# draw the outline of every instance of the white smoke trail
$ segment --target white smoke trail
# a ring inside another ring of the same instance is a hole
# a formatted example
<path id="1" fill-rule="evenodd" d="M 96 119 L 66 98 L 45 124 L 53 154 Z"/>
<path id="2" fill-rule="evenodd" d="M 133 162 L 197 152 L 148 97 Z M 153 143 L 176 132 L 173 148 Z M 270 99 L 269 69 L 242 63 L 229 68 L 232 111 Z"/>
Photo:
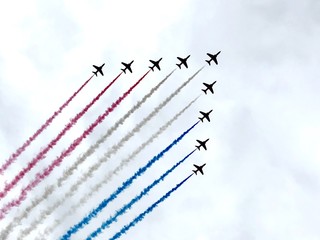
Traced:
<path id="1" fill-rule="evenodd" d="M 62 183 L 70 177 L 80 164 L 84 162 L 88 157 L 92 155 L 99 146 L 115 131 L 137 110 L 138 110 L 144 102 L 148 99 L 158 90 L 160 86 L 164 84 L 169 77 L 173 74 L 175 70 L 173 70 L 161 81 L 154 87 L 138 102 L 120 119 L 102 136 L 98 140 L 94 145 L 90 146 L 88 150 L 80 157 L 77 160 L 69 169 L 65 170 L 62 176 L 58 179 L 58 183 L 55 185 L 53 184 L 46 187 L 44 193 L 39 197 L 33 200 L 29 206 L 25 209 L 23 213 L 15 217 L 11 223 L 3 230 L 2 230 L 0 235 L 0 239 L 5 239 L 12 230 L 15 227 L 21 224 L 21 221 L 29 216 L 30 212 L 43 201 L 49 197 L 57 188 L 62 186 Z"/>
<path id="2" fill-rule="evenodd" d="M 167 104 L 199 73 L 203 68 L 202 67 L 193 75 L 186 81 L 160 104 L 146 117 L 139 123 L 135 126 L 133 130 L 126 135 L 116 144 L 112 146 L 110 150 L 105 153 L 102 158 L 99 159 L 97 163 L 90 167 L 88 171 L 81 176 L 77 181 L 77 182 L 72 185 L 69 190 L 64 197 L 56 202 L 51 206 L 45 210 L 41 212 L 40 217 L 30 225 L 30 227 L 26 229 L 21 232 L 22 236 L 28 235 L 36 226 L 44 221 L 46 217 L 50 215 L 54 210 L 65 202 L 69 198 L 74 195 L 80 186 L 93 176 L 94 172 L 99 169 L 102 164 L 108 161 L 111 156 L 117 153 L 120 148 L 127 142 L 149 121 Z"/>

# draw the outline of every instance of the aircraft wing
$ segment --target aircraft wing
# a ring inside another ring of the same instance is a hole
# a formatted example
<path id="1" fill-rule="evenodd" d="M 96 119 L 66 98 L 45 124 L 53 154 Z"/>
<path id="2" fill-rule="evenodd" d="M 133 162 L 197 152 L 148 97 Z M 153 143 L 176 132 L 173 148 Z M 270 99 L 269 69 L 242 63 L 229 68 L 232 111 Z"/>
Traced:
<path id="1" fill-rule="evenodd" d="M 207 54 L 211 59 L 215 56 L 209 53 L 207 53 Z"/>

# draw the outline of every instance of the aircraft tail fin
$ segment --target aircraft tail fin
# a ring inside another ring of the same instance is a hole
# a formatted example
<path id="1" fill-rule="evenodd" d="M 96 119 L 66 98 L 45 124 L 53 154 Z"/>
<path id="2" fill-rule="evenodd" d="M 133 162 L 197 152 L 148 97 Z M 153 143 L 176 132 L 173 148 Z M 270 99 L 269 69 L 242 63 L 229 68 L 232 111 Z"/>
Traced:
<path id="1" fill-rule="evenodd" d="M 181 64 L 176 64 L 179 68 L 180 70 L 181 68 Z"/>
<path id="2" fill-rule="evenodd" d="M 200 152 L 200 149 L 201 145 L 196 145 L 196 147 Z"/>
<path id="3" fill-rule="evenodd" d="M 207 89 L 200 89 L 206 94 L 207 94 Z"/>
<path id="4" fill-rule="evenodd" d="M 91 72 L 95 74 L 95 76 L 97 76 L 97 72 L 93 71 Z"/>
<path id="5" fill-rule="evenodd" d="M 154 71 L 154 67 L 149 66 L 149 68 L 153 71 Z"/>
<path id="6" fill-rule="evenodd" d="M 193 170 L 193 171 L 197 176 L 197 170 Z"/>
<path id="7" fill-rule="evenodd" d="M 204 60 L 210 65 L 211 65 L 211 60 Z"/>
<path id="8" fill-rule="evenodd" d="M 204 119 L 204 117 L 200 118 L 202 117 L 199 117 L 199 121 L 200 119 L 202 123 Z"/>
<path id="9" fill-rule="evenodd" d="M 125 70 L 127 69 L 120 69 L 126 74 Z"/>

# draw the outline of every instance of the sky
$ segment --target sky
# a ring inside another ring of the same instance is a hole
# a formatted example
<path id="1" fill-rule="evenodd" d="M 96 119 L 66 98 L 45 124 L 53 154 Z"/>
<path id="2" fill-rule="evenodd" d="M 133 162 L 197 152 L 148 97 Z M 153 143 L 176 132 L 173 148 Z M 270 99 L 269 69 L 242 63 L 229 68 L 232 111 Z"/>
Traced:
<path id="1" fill-rule="evenodd" d="M 148 70 L 149 59 L 157 60 L 162 56 L 161 71 L 150 72 L 137 88 L 108 116 L 50 176 L 31 192 L 21 205 L 10 212 L 0 224 L 2 230 L 27 208 L 31 201 L 45 191 L 47 185 L 55 182 L 68 167 L 155 85 L 176 68 L 177 56 L 184 57 L 190 55 L 188 69 L 177 69 L 150 99 L 121 126 L 80 168 L 64 185 L 40 205 L 10 233 L 10 239 L 14 239 L 38 217 L 40 213 L 64 196 L 70 186 L 85 173 L 87 169 L 99 159 L 107 149 L 119 140 L 183 82 L 203 66 L 205 67 L 176 97 L 149 122 L 105 164 L 65 203 L 57 208 L 44 222 L 31 232 L 27 239 L 34 239 L 64 213 L 96 183 L 102 180 L 106 172 L 116 167 L 118 162 L 133 151 L 194 98 L 201 96 L 189 109 L 122 171 L 71 216 L 65 218 L 55 231 L 44 239 L 57 239 L 70 227 L 82 219 L 89 211 L 110 194 L 139 168 L 198 120 L 199 112 L 213 109 L 210 122 L 201 123 L 149 170 L 72 239 L 84 239 L 115 211 L 192 150 L 198 139 L 210 138 L 207 151 L 197 151 L 115 223 L 101 234 L 98 239 L 108 239 L 192 172 L 193 164 L 208 163 L 204 168 L 205 174 L 193 176 L 141 222 L 127 232 L 121 239 L 191 239 L 195 240 L 268 239 L 318 239 L 320 215 L 320 148 L 319 79 L 320 3 L 316 1 L 247 1 L 185 0 L 152 2 L 143 0 L 131 1 L 25 1 L 15 0 L 3 3 L 0 9 L 0 27 L 2 31 L 0 41 L 0 160 L 1 164 L 59 108 L 92 74 L 93 66 L 104 63 L 104 76 L 94 77 L 71 103 L 0 178 L 1 187 L 15 176 L 83 107 L 120 73 L 121 63 L 133 61 L 133 74 L 123 74 L 46 156 L 0 203 L 0 207 L 20 194 L 20 189 L 33 179 L 35 174 L 48 165 L 110 105 Z M 204 95 L 201 90 L 203 81 L 209 83 L 216 81 L 214 95 Z M 220 51 L 218 66 L 206 65 L 207 54 Z"/>

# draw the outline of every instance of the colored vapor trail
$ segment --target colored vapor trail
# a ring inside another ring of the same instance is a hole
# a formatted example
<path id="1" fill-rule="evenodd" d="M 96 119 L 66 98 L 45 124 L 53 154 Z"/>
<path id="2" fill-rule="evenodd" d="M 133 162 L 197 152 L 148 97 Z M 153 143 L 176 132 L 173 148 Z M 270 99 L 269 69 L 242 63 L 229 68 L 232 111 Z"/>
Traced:
<path id="1" fill-rule="evenodd" d="M 193 154 L 196 150 L 194 150 L 188 154 L 181 160 L 168 170 L 161 176 L 148 186 L 141 191 L 139 195 L 132 199 L 129 203 L 125 204 L 122 208 L 118 209 L 114 215 L 104 222 L 103 221 L 102 225 L 93 232 L 87 237 L 87 240 L 90 240 L 98 236 L 104 229 L 108 227 L 115 221 L 117 221 L 117 218 L 123 214 L 128 210 L 137 202 L 141 199 L 154 187 L 162 181 L 173 171 L 181 164 Z"/>
<path id="2" fill-rule="evenodd" d="M 192 173 L 185 179 L 181 182 L 177 184 L 177 185 L 164 195 L 157 201 L 154 203 L 143 212 L 139 215 L 133 220 L 128 224 L 126 225 L 118 232 L 112 237 L 108 240 L 114 240 L 119 238 L 124 234 L 131 228 L 137 224 L 139 222 L 143 220 L 146 215 L 150 213 L 161 203 L 165 200 L 175 191 L 180 187 L 194 174 Z"/>
<path id="3" fill-rule="evenodd" d="M 58 180 L 58 187 L 62 186 L 62 183 L 69 178 L 81 163 L 82 163 L 95 152 L 104 141 L 120 126 L 121 126 L 128 117 L 141 107 L 142 104 L 146 102 L 146 100 L 152 96 L 154 92 L 156 92 L 161 85 L 172 75 L 175 70 L 174 70 L 166 76 L 160 83 L 153 88 L 151 90 L 148 94 L 144 96 L 144 98 L 131 108 L 120 120 L 115 123 L 115 125 L 108 130 L 105 135 L 102 136 L 96 143 L 89 147 L 89 148 L 70 168 L 65 171 L 64 172 L 63 176 Z"/>
<path id="4" fill-rule="evenodd" d="M 71 215 L 75 211 L 88 201 L 96 192 L 98 192 L 103 185 L 108 183 L 112 179 L 115 174 L 117 174 L 132 160 L 146 147 L 150 144 L 156 139 L 175 121 L 199 98 L 197 97 L 192 101 L 165 124 L 159 128 L 159 130 L 155 133 L 147 140 L 143 143 L 134 151 L 126 158 L 121 160 L 119 165 L 113 170 L 108 172 L 102 181 L 98 183 L 90 189 L 90 191 L 81 198 L 78 203 L 70 207 L 69 211 L 59 218 L 61 219 L 56 219 L 54 225 L 49 228 L 45 228 L 44 235 L 46 236 L 52 232 L 65 218 Z"/>
<path id="5" fill-rule="evenodd" d="M 159 83 L 156 87 L 152 88 L 150 92 L 140 101 L 135 105 L 111 128 L 107 132 L 104 136 L 103 136 L 82 155 L 69 169 L 64 172 L 63 176 L 60 177 L 57 185 L 52 185 L 48 188 L 47 188 L 42 196 L 42 199 L 38 199 L 31 205 L 35 206 L 50 195 L 57 187 L 60 187 L 65 180 L 72 175 L 73 171 L 79 165 L 84 162 L 84 160 L 90 156 L 99 146 L 101 144 L 105 141 L 107 137 L 111 135 L 120 125 L 122 123 L 150 97 L 167 79 L 174 71 L 172 71 L 168 76 Z M 72 185 L 68 193 L 65 194 L 62 198 L 58 200 L 52 205 L 43 211 L 41 213 L 37 220 L 30 224 L 30 225 L 26 230 L 22 231 L 24 237 L 32 231 L 39 224 L 43 222 L 46 218 L 48 216 L 58 207 L 62 205 L 67 199 L 74 195 L 81 183 L 85 182 L 90 175 L 83 174 L 85 175 L 73 185 Z M 22 217 L 25 219 L 28 215 L 25 210 Z M 28 207 L 28 212 L 32 211 Z M 17 219 L 21 221 L 22 218 Z"/>
<path id="6" fill-rule="evenodd" d="M 81 136 L 74 140 L 72 144 L 68 148 L 67 150 L 63 151 L 59 157 L 54 160 L 51 164 L 40 173 L 36 174 L 36 178 L 30 183 L 25 187 L 22 190 L 18 198 L 10 202 L 3 207 L 0 211 L 0 220 L 4 217 L 12 207 L 20 205 L 22 201 L 26 199 L 27 193 L 35 187 L 54 170 L 54 168 L 60 165 L 63 159 L 67 156 L 80 144 L 82 140 L 90 134 L 96 126 L 102 122 L 106 116 L 114 110 L 131 92 L 145 77 L 149 72 L 150 70 L 144 74 L 135 84 L 120 97 L 101 115 L 97 118 L 95 122 L 90 125 L 83 133 Z"/>
<path id="7" fill-rule="evenodd" d="M 57 116 L 61 113 L 63 109 L 69 105 L 69 104 L 76 96 L 89 82 L 92 79 L 93 75 L 78 89 L 78 90 L 74 92 L 72 96 L 61 106 L 60 106 L 58 110 L 54 112 L 52 116 L 48 118 L 42 126 L 30 137 L 29 137 L 27 141 L 23 143 L 23 145 L 16 150 L 5 162 L 1 167 L 0 170 L 0 174 L 3 174 L 4 171 L 19 157 L 21 153 L 23 153 L 28 146 L 46 129 Z"/>
<path id="8" fill-rule="evenodd" d="M 105 199 L 100 203 L 98 207 L 93 210 L 85 217 L 78 223 L 69 229 L 66 234 L 64 234 L 61 238 L 61 240 L 65 240 L 68 239 L 79 230 L 89 223 L 92 218 L 96 217 L 99 212 L 104 208 L 106 207 L 108 203 L 114 200 L 120 193 L 131 185 L 135 179 L 136 179 L 140 176 L 155 163 L 155 162 L 163 157 L 165 153 L 166 153 L 181 140 L 199 123 L 199 121 L 194 124 L 188 129 L 184 132 L 176 139 L 157 155 L 155 156 L 150 160 L 149 160 L 147 164 L 139 169 L 136 173 L 124 182 L 122 184 L 116 191 L 109 196 L 109 198 Z"/>
<path id="9" fill-rule="evenodd" d="M 38 153 L 38 154 L 32 161 L 28 163 L 27 167 L 23 168 L 14 178 L 10 183 L 5 185 L 5 187 L 0 193 L 0 199 L 4 198 L 11 189 L 23 178 L 25 174 L 31 170 L 40 160 L 44 158 L 46 153 L 55 146 L 58 141 L 64 136 L 67 131 L 71 129 L 71 128 L 88 110 L 105 92 L 121 75 L 123 73 L 121 73 L 111 82 L 88 104 L 87 104 L 85 108 L 73 118 L 70 121 L 60 133 L 42 150 Z M 2 215 L 0 212 L 0 219 L 2 219 Z"/>
<path id="10" fill-rule="evenodd" d="M 142 121 L 136 125 L 134 129 L 122 138 L 117 144 L 113 145 L 109 151 L 105 153 L 103 157 L 99 159 L 99 161 L 89 168 L 87 172 L 82 174 L 82 176 L 70 187 L 68 192 L 63 198 L 56 202 L 50 208 L 45 211 L 48 214 L 43 214 L 43 216 L 47 216 L 49 214 L 57 207 L 70 197 L 73 196 L 81 184 L 85 183 L 88 179 L 88 178 L 92 177 L 94 172 L 114 154 L 132 137 L 150 120 L 168 103 L 198 74 L 202 69 L 202 67 L 186 81 L 180 85 L 177 89 L 162 102 L 146 117 Z M 72 173 L 70 171 L 70 176 Z M 84 157 L 85 155 L 81 156 Z M 51 189 L 48 190 L 51 191 Z"/>
<path id="11" fill-rule="evenodd" d="M 142 104 L 146 102 L 146 100 L 152 96 L 154 92 L 156 92 L 162 84 L 164 84 L 167 79 L 172 75 L 175 70 L 170 73 L 161 81 L 154 87 L 150 90 L 151 91 L 147 94 L 138 102 L 120 119 L 94 144 L 90 146 L 88 150 L 77 159 L 75 163 L 72 164 L 68 169 L 64 171 L 63 175 L 58 179 L 57 184 L 52 184 L 47 186 L 43 194 L 32 201 L 30 205 L 24 210 L 20 216 L 16 216 L 11 223 L 7 226 L 5 230 L 2 231 L 0 235 L 0 239 L 5 238 L 15 226 L 19 225 L 22 219 L 26 218 L 34 208 L 51 195 L 57 188 L 62 186 L 63 182 L 67 180 L 70 177 L 80 164 L 84 162 L 88 157 L 92 155 L 99 146 L 119 127 L 123 124 L 125 120 L 129 118 L 134 112 L 140 108 Z"/>
<path id="12" fill-rule="evenodd" d="M 119 150 L 126 142 L 130 140 L 130 138 L 134 136 L 134 134 L 140 130 L 142 126 L 143 126 L 149 121 L 167 104 L 185 87 L 186 87 L 189 82 L 204 68 L 202 67 L 186 81 L 169 96 L 159 105 L 145 118 L 138 124 L 136 126 L 133 130 L 120 140 L 118 144 L 112 146 L 110 150 L 104 154 L 103 158 L 100 159 L 99 162 L 92 167 L 90 169 L 87 173 L 82 176 L 83 181 L 82 179 L 81 183 L 88 179 L 87 178 L 92 176 L 93 172 L 100 167 L 102 163 L 106 162 L 108 158 L 109 158 Z M 69 175 L 73 174 L 71 173 L 79 166 L 74 164 L 68 171 L 66 171 L 64 175 Z M 99 139 L 90 149 L 93 151 L 97 149 L 100 143 Z M 87 156 L 88 158 L 93 152 L 91 154 L 91 151 L 87 151 L 81 158 L 85 158 L 84 159 L 80 161 L 83 162 Z M 61 186 L 62 182 L 59 182 L 59 186 Z M 170 73 L 169 76 L 171 75 Z"/>

